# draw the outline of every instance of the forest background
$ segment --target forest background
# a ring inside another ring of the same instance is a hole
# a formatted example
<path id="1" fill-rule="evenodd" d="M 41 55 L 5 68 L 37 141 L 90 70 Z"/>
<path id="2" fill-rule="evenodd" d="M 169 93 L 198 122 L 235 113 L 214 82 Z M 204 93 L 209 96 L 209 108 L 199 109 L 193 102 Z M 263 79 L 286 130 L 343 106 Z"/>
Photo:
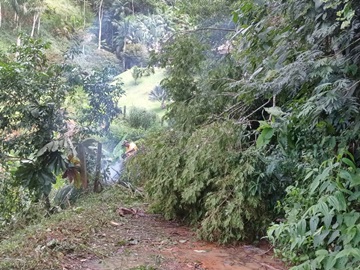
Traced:
<path id="1" fill-rule="evenodd" d="M 360 269 L 360 193 L 359 116 L 360 4 L 357 0 L 226 1 L 222 0 L 162 1 L 149 0 L 115 1 L 12 1 L 1 1 L 0 15 L 1 47 L 3 52 L 0 63 L 0 128 L 1 144 L 0 215 L 4 231 L 43 202 L 49 214 L 52 208 L 52 192 L 66 177 L 68 182 L 85 189 L 92 183 L 96 192 L 107 174 L 99 166 L 100 141 L 110 153 L 106 157 L 118 158 L 119 144 L 125 138 L 136 140 L 141 149 L 128 163 L 122 180 L 135 186 L 142 186 L 153 211 L 163 213 L 166 218 L 180 220 L 196 227 L 200 238 L 225 243 L 256 240 L 266 236 L 274 246 L 277 254 L 296 269 Z M 118 106 L 124 93 L 123 86 L 116 76 L 130 69 L 135 83 L 154 72 L 155 68 L 165 68 L 165 79 L 146 97 L 159 101 L 166 124 L 161 125 L 156 113 L 134 108 L 124 119 L 124 109 Z"/>

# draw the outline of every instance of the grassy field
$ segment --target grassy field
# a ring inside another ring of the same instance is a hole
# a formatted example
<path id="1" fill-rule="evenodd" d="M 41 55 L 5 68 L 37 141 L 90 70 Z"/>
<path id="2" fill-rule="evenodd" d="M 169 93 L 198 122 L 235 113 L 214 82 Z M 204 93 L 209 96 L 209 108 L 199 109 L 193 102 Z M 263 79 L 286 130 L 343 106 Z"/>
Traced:
<path id="1" fill-rule="evenodd" d="M 120 107 L 126 106 L 128 110 L 132 107 L 139 107 L 144 108 L 157 113 L 160 117 L 164 115 L 165 110 L 161 109 L 160 102 L 154 101 L 149 100 L 148 96 L 150 92 L 156 85 L 160 84 L 160 81 L 164 78 L 165 74 L 165 70 L 161 69 L 155 69 L 155 73 L 145 77 L 139 78 L 136 84 L 133 78 L 130 69 L 116 77 L 115 81 L 119 80 L 124 83 L 123 88 L 125 91 L 125 96 L 121 98 L 119 105 Z"/>

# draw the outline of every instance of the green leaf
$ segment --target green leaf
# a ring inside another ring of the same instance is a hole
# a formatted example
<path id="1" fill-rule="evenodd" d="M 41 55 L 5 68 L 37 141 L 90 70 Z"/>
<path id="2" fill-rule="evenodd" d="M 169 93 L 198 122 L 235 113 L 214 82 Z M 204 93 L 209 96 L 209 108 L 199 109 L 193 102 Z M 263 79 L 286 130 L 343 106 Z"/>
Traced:
<path id="1" fill-rule="evenodd" d="M 324 224 L 327 230 L 328 229 L 330 228 L 334 215 L 329 212 L 328 212 L 324 215 L 323 220 Z"/>
<path id="2" fill-rule="evenodd" d="M 336 197 L 340 205 L 340 211 L 345 211 L 347 209 L 347 205 L 346 200 L 343 193 L 339 191 L 336 191 L 335 193 L 335 197 Z"/>
<path id="3" fill-rule="evenodd" d="M 340 234 L 339 230 L 335 230 L 331 235 L 327 243 L 328 245 L 332 243 L 334 240 L 340 236 Z"/>
<path id="4" fill-rule="evenodd" d="M 312 216 L 310 220 L 310 229 L 313 234 L 317 229 L 317 227 L 319 223 L 319 217 L 317 216 Z"/>
<path id="5" fill-rule="evenodd" d="M 277 117 L 282 116 L 285 114 L 281 109 L 280 107 L 274 106 L 276 107 L 272 107 L 264 108 L 266 112 L 273 116 Z"/>
<path id="6" fill-rule="evenodd" d="M 335 256 L 335 260 L 336 260 L 343 257 L 350 257 L 348 256 L 356 257 L 354 258 L 360 259 L 360 249 L 358 248 L 345 248 L 345 249 L 341 251 Z"/>
<path id="7" fill-rule="evenodd" d="M 349 160 L 351 159 L 345 158 L 340 159 L 342 160 L 342 162 L 349 166 L 354 170 L 356 170 L 356 165 L 352 162 L 354 161 Z"/>
<path id="8" fill-rule="evenodd" d="M 267 128 L 272 128 L 270 124 L 266 121 L 258 121 L 259 123 L 259 128 L 258 126 L 257 130 L 260 131 Z"/>
<path id="9" fill-rule="evenodd" d="M 306 221 L 307 220 L 303 219 L 299 221 L 297 225 L 297 231 L 300 236 L 304 236 L 306 232 Z"/>
<path id="10" fill-rule="evenodd" d="M 360 213 L 358 212 L 356 212 L 352 211 L 352 212 L 344 214 L 344 221 L 347 227 L 351 227 L 355 225 L 360 216 Z"/>
<path id="11" fill-rule="evenodd" d="M 360 185 L 360 174 L 358 171 L 357 173 L 352 175 L 353 176 L 350 181 L 351 182 L 350 187 L 355 187 Z"/>
<path id="12" fill-rule="evenodd" d="M 315 191 L 318 187 L 320 183 L 320 178 L 321 178 L 319 174 L 312 182 L 310 186 L 310 196 L 312 193 L 313 195 Z"/>
<path id="13" fill-rule="evenodd" d="M 317 233 L 319 234 L 314 235 L 314 237 L 313 241 L 314 247 L 316 247 L 324 245 L 324 239 L 328 236 L 330 232 L 329 230 L 326 230 L 322 232 Z"/>
<path id="14" fill-rule="evenodd" d="M 304 179 L 304 181 L 305 181 L 311 177 L 314 173 L 313 169 L 312 171 L 308 172 Z"/>
<path id="15" fill-rule="evenodd" d="M 318 211 L 319 211 L 325 216 L 329 214 L 329 209 L 328 205 L 324 202 L 320 202 L 316 205 L 318 206 Z"/>
<path id="16" fill-rule="evenodd" d="M 319 249 L 318 251 L 317 249 L 315 253 L 316 257 L 316 262 L 320 264 L 326 257 L 328 257 L 329 252 L 327 250 L 323 249 Z M 314 269 L 318 268 L 319 267 L 314 267 Z"/>
<path id="17" fill-rule="evenodd" d="M 325 262 L 324 265 L 324 270 L 333 270 L 334 265 L 336 264 L 336 260 L 334 256 L 329 256 L 325 258 L 324 261 Z"/>
<path id="18" fill-rule="evenodd" d="M 339 177 L 348 181 L 351 181 L 352 180 L 352 176 L 351 175 L 348 171 L 344 170 L 341 170 L 339 174 Z"/>
<path id="19" fill-rule="evenodd" d="M 350 227 L 346 229 L 346 234 L 344 234 L 342 238 L 343 238 L 343 241 L 344 245 L 348 245 L 353 240 L 357 233 L 357 228 L 355 227 Z"/>
<path id="20" fill-rule="evenodd" d="M 351 194 L 353 195 L 349 196 L 348 200 L 350 201 L 359 200 L 360 198 L 360 191 L 357 192 L 355 192 Z"/>
<path id="21" fill-rule="evenodd" d="M 358 246 L 360 242 L 360 225 L 359 223 L 356 227 L 357 231 L 357 233 L 352 242 L 353 246 Z"/>
<path id="22" fill-rule="evenodd" d="M 338 211 L 345 211 L 346 209 L 346 202 L 344 197 L 342 193 L 340 192 L 336 192 L 335 195 L 329 196 L 327 199 L 327 200 L 331 206 L 332 206 Z"/>
<path id="23" fill-rule="evenodd" d="M 238 13 L 234 11 L 233 13 L 232 11 L 232 16 L 233 14 L 232 19 L 234 23 L 238 23 L 239 19 L 239 14 Z"/>
<path id="24" fill-rule="evenodd" d="M 256 147 L 258 148 L 262 147 L 266 145 L 270 142 L 271 139 L 274 134 L 274 129 L 272 128 L 264 128 L 261 133 L 257 139 L 256 143 Z"/>

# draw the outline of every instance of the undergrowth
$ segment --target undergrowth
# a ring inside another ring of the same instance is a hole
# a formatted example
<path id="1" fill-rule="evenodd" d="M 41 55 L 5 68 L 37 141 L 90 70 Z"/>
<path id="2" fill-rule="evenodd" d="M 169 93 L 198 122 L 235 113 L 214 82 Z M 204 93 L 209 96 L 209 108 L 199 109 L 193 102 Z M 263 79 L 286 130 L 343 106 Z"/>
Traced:
<path id="1" fill-rule="evenodd" d="M 90 194 L 82 198 L 71 209 L 63 211 L 48 218 L 43 218 L 37 223 L 19 230 L 6 232 L 7 237 L 0 242 L 0 269 L 63 269 L 64 263 L 76 254 L 76 258 L 83 257 L 95 256 L 101 258 L 107 256 L 112 251 L 107 246 L 101 243 L 103 237 L 101 231 L 112 226 L 110 222 L 122 218 L 115 212 L 119 205 L 132 205 L 136 204 L 136 199 L 128 195 L 127 191 L 120 187 L 114 186 L 99 194 Z M 95 245 L 88 245 L 94 238 L 100 243 Z"/>

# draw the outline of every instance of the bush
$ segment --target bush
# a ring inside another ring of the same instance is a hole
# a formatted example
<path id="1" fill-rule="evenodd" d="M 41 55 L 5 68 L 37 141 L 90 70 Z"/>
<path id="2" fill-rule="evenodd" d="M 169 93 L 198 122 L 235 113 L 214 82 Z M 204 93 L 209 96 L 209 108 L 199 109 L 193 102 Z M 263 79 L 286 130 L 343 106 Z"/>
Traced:
<path id="1" fill-rule="evenodd" d="M 0 201 L 0 227 L 5 225 L 12 221 L 13 217 L 23 209 L 27 208 L 27 206 L 30 202 L 30 195 L 22 187 L 16 186 L 13 179 L 12 179 L 10 174 L 6 173 L 0 172 L 0 194 L 1 192 Z"/>
<path id="2" fill-rule="evenodd" d="M 275 252 L 286 260 L 299 266 L 290 268 L 294 270 L 321 269 L 329 270 L 334 269 L 359 269 L 360 259 L 360 169 L 355 166 L 354 159 L 340 155 L 336 158 L 327 160 L 321 166 L 310 171 L 299 187 L 290 185 L 287 190 L 287 196 L 282 205 L 286 213 L 284 222 L 271 226 L 268 231 L 268 237 L 277 248 Z"/>
<path id="3" fill-rule="evenodd" d="M 129 124 L 132 128 L 138 129 L 142 128 L 142 129 L 146 130 L 153 126 L 156 122 L 158 118 L 157 117 L 156 113 L 148 111 L 147 110 L 142 108 L 132 107 L 130 110 L 129 115 L 127 119 Z"/>
<path id="4" fill-rule="evenodd" d="M 276 182 L 271 173 L 265 174 L 267 163 L 262 159 L 261 152 L 244 142 L 248 132 L 242 126 L 227 122 L 211 124 L 203 127 L 192 133 L 170 130 L 160 133 L 155 133 L 147 138 L 137 155 L 128 164 L 127 170 L 129 174 L 138 176 L 133 181 L 144 184 L 154 211 L 164 214 L 167 219 L 177 218 L 198 227 L 198 235 L 203 239 L 225 243 L 240 240 L 251 240 L 262 235 L 265 231 L 273 212 L 269 210 L 273 207 L 272 196 L 277 187 Z"/>
<path id="5" fill-rule="evenodd" d="M 74 204 L 78 198 L 82 195 L 83 191 L 82 189 L 78 189 L 76 188 L 72 185 L 65 185 L 65 186 L 58 190 L 58 191 L 55 196 L 54 201 L 55 205 L 59 206 L 63 209 L 64 209 Z"/>

